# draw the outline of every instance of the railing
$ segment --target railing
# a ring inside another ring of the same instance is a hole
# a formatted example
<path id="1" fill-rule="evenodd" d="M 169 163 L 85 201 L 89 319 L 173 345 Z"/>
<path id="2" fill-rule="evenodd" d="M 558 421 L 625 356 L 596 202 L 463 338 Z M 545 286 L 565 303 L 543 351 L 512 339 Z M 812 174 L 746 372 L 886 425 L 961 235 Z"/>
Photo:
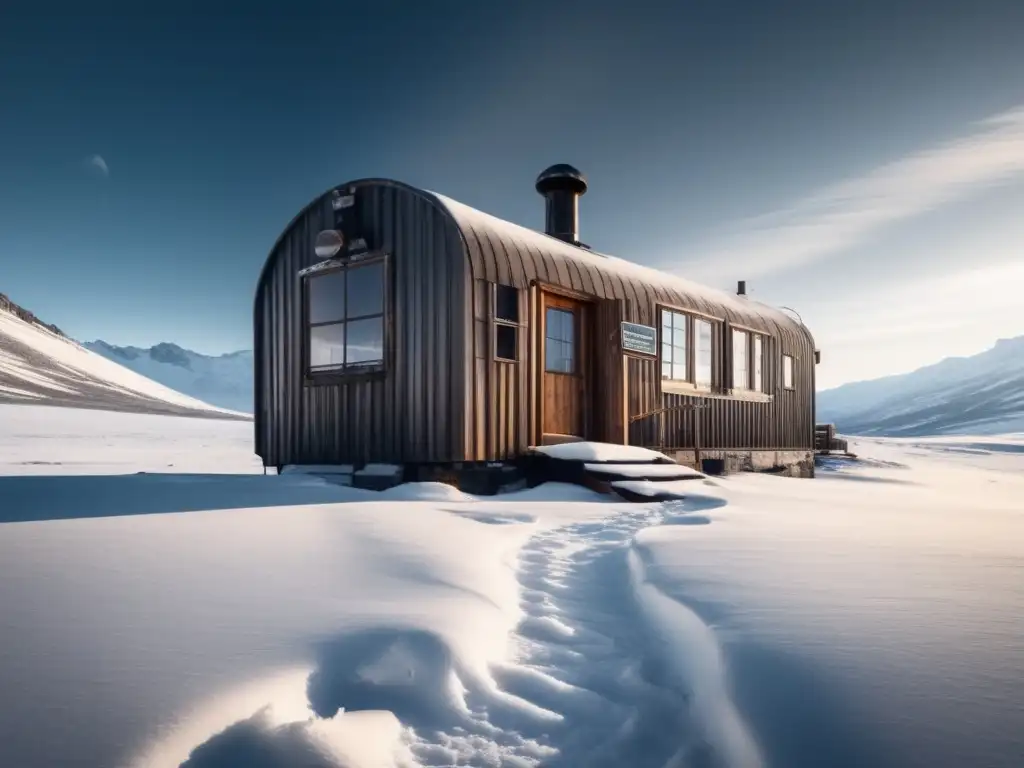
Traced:
<path id="1" fill-rule="evenodd" d="M 700 453 L 701 449 L 700 440 L 700 421 L 696 411 L 708 407 L 707 403 L 686 403 L 681 405 L 659 408 L 629 417 L 630 424 L 655 416 L 659 416 L 658 425 L 658 448 L 663 451 L 666 446 L 665 439 L 665 423 L 664 414 L 679 411 L 693 411 L 693 437 L 696 466 L 700 467 Z"/>

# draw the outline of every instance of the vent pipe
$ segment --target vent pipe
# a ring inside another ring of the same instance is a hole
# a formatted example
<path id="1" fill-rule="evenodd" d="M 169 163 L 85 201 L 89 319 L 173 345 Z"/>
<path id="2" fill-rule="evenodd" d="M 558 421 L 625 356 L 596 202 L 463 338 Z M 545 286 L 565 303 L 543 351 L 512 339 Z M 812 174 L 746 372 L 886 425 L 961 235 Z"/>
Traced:
<path id="1" fill-rule="evenodd" d="M 747 295 L 746 288 L 746 280 L 739 280 L 737 287 L 737 295 L 745 297 Z"/>
<path id="2" fill-rule="evenodd" d="M 545 233 L 569 243 L 579 245 L 579 199 L 587 190 L 587 181 L 580 171 L 568 164 L 556 164 L 543 171 L 536 180 L 536 190 L 546 199 Z"/>

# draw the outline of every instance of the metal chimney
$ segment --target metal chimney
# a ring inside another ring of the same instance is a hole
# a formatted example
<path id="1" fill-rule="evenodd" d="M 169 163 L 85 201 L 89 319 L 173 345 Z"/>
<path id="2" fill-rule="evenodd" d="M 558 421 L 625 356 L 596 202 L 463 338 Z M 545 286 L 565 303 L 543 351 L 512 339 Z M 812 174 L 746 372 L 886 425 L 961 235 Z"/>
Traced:
<path id="1" fill-rule="evenodd" d="M 579 244 L 579 228 L 578 199 L 587 191 L 587 183 L 585 177 L 579 170 L 568 164 L 555 164 L 543 171 L 536 180 L 536 190 L 546 199 L 546 217 L 545 230 L 547 234 L 573 244 Z"/>
<path id="2" fill-rule="evenodd" d="M 747 296 L 746 289 L 746 280 L 739 280 L 737 287 L 737 295 L 742 296 Z"/>

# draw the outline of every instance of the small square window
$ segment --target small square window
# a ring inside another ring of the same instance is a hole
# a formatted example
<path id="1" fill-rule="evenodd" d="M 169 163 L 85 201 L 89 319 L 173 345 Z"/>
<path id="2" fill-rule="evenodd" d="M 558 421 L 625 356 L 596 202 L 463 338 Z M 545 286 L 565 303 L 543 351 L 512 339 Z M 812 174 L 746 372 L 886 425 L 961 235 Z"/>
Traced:
<path id="1" fill-rule="evenodd" d="M 501 324 L 495 325 L 495 358 L 513 361 L 517 360 L 517 327 L 511 325 Z"/>
<path id="2" fill-rule="evenodd" d="M 496 285 L 495 304 L 495 315 L 496 319 L 514 323 L 519 323 L 519 311 L 518 302 L 519 294 L 518 290 L 513 287 L 500 284 Z"/>

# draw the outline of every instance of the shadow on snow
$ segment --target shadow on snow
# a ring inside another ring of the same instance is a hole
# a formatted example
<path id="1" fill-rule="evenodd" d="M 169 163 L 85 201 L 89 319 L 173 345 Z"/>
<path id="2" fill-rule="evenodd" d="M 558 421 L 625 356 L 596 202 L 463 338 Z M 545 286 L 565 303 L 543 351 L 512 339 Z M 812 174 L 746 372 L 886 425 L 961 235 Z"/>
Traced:
<path id="1" fill-rule="evenodd" d="M 0 477 L 0 523 L 4 523 L 216 510 L 317 504 L 374 500 L 376 493 L 326 483 L 317 479 L 254 475 L 140 474 L 130 475 L 38 475 Z"/>

